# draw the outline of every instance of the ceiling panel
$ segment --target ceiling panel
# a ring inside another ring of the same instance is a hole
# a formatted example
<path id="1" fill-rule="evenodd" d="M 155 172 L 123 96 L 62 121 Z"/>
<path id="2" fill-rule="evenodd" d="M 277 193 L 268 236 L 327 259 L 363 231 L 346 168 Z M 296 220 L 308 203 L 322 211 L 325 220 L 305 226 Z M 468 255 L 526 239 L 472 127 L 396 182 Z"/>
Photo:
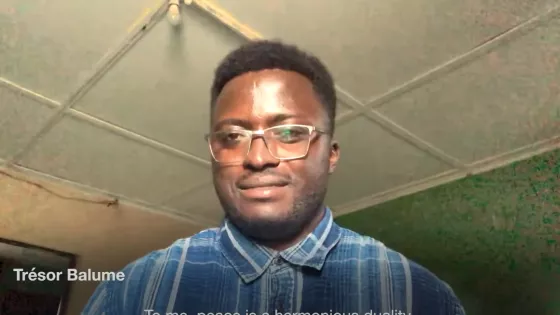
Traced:
<path id="1" fill-rule="evenodd" d="M 339 164 L 330 181 L 327 203 L 333 207 L 367 196 L 384 191 L 417 180 L 449 170 L 447 166 L 386 132 L 363 117 L 360 117 L 350 123 L 338 127 L 335 138 L 339 141 L 341 148 L 341 155 Z"/>
<path id="2" fill-rule="evenodd" d="M 337 117 L 339 117 L 352 111 L 353 111 L 352 107 L 341 102 L 338 102 L 337 107 Z"/>
<path id="3" fill-rule="evenodd" d="M 143 9 L 152 5 L 157 0 L 123 0 L 119 1 L 105 0 L 90 1 L 80 0 L 73 1 L 63 0 L 1 0 L 0 5 L 0 75 L 53 99 L 62 100 L 76 85 L 76 80 L 90 70 L 109 48 L 125 35 L 127 28 L 143 13 Z"/>
<path id="4" fill-rule="evenodd" d="M 202 186 L 187 193 L 178 195 L 163 203 L 163 206 L 175 209 L 180 212 L 187 213 L 196 217 L 201 218 L 207 222 L 214 223 L 218 223 L 223 219 L 224 215 L 222 208 L 219 202 L 212 184 L 207 184 L 209 185 Z M 210 172 L 205 178 L 211 179 Z"/>
<path id="5" fill-rule="evenodd" d="M 0 158 L 7 158 L 18 152 L 54 113 L 53 109 L 23 96 L 19 93 L 14 92 L 13 90 L 0 87 Z"/>
<path id="6" fill-rule="evenodd" d="M 200 178 L 207 175 L 208 169 L 195 165 L 181 159 L 142 145 L 86 123 L 68 117 L 63 119 L 52 131 L 45 135 L 44 139 L 20 162 L 23 166 L 62 178 L 150 203 L 156 203 L 162 200 L 174 192 L 197 186 Z"/>
<path id="7" fill-rule="evenodd" d="M 216 0 L 244 23 L 259 31 L 266 38 L 277 37 L 296 43 L 318 54 L 329 65 L 339 84 L 360 99 L 367 99 L 400 84 L 429 69 L 473 48 L 482 42 L 535 15 L 549 6 L 557 4 L 558 0 L 471 0 L 467 1 L 447 0 L 420 0 L 416 1 L 402 0 L 382 1 L 360 0 L 345 1 L 335 0 L 317 0 L 313 1 L 283 0 L 256 1 L 251 0 Z"/>
<path id="8" fill-rule="evenodd" d="M 96 87 L 77 104 L 76 109 L 80 110 L 203 158 L 209 159 L 209 155 L 204 136 L 209 126 L 209 111 L 210 87 L 212 82 L 214 69 L 220 60 L 231 50 L 240 45 L 241 41 L 226 28 L 205 15 L 192 10 L 186 10 L 184 17 L 183 29 L 177 33 L 164 19 L 98 83 Z"/>
<path id="9" fill-rule="evenodd" d="M 560 16 L 550 23 L 468 65 L 444 78 L 416 90 L 384 106 L 380 110 L 391 119 L 451 154 L 464 160 L 470 162 L 524 146 L 560 134 Z"/>

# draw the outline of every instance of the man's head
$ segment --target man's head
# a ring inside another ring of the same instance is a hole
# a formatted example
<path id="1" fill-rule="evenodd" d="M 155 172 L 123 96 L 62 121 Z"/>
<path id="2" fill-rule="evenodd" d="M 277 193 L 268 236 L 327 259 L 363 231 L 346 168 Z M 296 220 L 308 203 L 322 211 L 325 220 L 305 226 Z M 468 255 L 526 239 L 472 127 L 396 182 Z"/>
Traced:
<path id="1" fill-rule="evenodd" d="M 262 241 L 277 242 L 288 241 L 297 236 L 316 218 L 321 215 L 329 176 L 334 171 L 339 155 L 339 148 L 332 138 L 336 111 L 336 96 L 333 80 L 327 68 L 316 58 L 292 46 L 270 41 L 260 41 L 247 44 L 228 54 L 217 68 L 211 91 L 211 121 L 209 141 L 213 158 L 213 177 L 215 189 L 226 214 L 232 223 L 246 235 Z"/>

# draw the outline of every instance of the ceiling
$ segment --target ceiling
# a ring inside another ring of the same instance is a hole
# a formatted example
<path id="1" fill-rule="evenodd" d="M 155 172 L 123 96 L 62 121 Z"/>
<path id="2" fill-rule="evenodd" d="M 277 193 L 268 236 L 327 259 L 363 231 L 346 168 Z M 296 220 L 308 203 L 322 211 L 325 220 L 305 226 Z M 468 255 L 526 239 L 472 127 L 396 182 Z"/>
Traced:
<path id="1" fill-rule="evenodd" d="M 331 181 L 327 202 L 338 215 L 478 173 L 560 147 L 560 4 L 558 0 L 393 0 L 389 1 L 281 0 L 196 0 L 189 6 L 183 5 L 181 27 L 175 28 L 164 18 L 168 2 L 151 0 L 92 1 L 40 0 L 2 0 L 0 7 L 0 160 L 7 166 L 64 181 L 152 209 L 183 216 L 202 224 L 215 224 L 223 216 L 210 182 L 209 154 L 203 137 L 209 122 L 209 90 L 214 68 L 223 56 L 247 40 L 261 38 L 279 38 L 317 54 L 330 68 L 338 85 L 339 105 L 336 136 L 342 145 L 341 162 Z"/>

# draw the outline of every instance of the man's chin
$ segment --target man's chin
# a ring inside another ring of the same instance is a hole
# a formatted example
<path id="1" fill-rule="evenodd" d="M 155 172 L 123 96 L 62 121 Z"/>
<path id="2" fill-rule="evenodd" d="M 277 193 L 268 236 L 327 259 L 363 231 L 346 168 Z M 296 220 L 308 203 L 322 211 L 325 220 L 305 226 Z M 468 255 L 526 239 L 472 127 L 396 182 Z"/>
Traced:
<path id="1" fill-rule="evenodd" d="M 244 234 L 254 239 L 266 241 L 281 241 L 288 240 L 294 237 L 299 233 L 300 229 L 294 221 L 294 216 L 290 214 L 290 210 L 282 211 L 276 208 L 261 206 L 246 207 L 241 211 L 235 211 L 227 214 L 230 221 Z"/>
<path id="2" fill-rule="evenodd" d="M 293 211 L 285 202 L 263 201 L 251 201 L 249 202 L 240 202 L 237 209 L 238 215 L 249 221 L 266 222 L 276 223 L 281 224 L 285 221 L 289 221 Z"/>

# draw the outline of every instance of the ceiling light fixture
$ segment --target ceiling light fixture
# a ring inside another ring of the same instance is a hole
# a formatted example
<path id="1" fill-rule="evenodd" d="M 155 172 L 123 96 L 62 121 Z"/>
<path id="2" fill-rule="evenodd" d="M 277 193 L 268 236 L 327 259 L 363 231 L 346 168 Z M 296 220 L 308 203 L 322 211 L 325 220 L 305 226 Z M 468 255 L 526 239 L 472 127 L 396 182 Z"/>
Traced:
<path id="1" fill-rule="evenodd" d="M 171 25 L 176 26 L 180 25 L 182 20 L 181 18 L 180 9 L 180 4 L 179 0 L 169 0 L 169 4 L 167 14 L 167 18 Z"/>

